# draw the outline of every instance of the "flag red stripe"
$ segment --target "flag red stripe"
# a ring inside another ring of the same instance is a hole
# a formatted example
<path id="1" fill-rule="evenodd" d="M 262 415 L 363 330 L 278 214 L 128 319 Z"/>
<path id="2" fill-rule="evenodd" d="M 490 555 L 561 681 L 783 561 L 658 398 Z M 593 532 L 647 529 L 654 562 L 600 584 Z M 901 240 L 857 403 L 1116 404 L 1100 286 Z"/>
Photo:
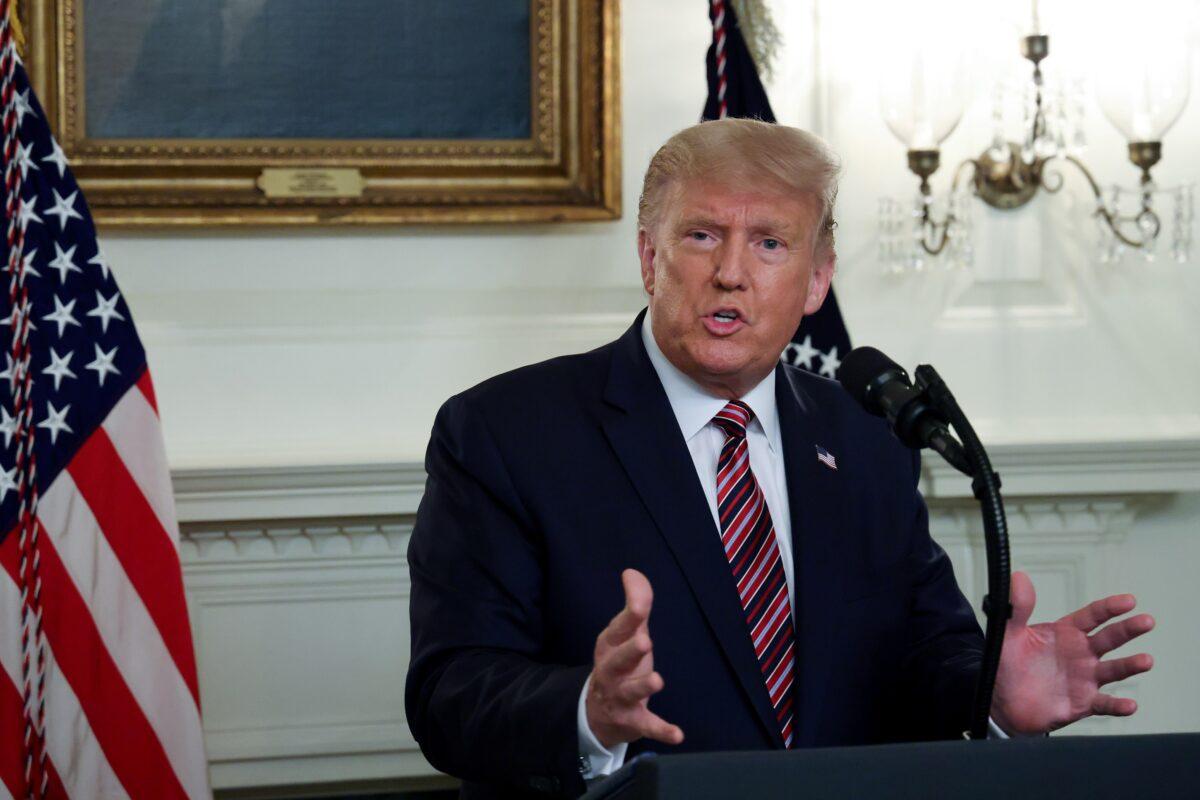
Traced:
<path id="1" fill-rule="evenodd" d="M 42 529 L 39 539 L 41 558 L 40 569 L 43 585 L 43 629 L 54 650 L 57 664 L 74 691 L 102 750 L 112 769 L 131 796 L 161 799 L 179 798 L 186 800 L 186 795 L 168 760 L 165 751 L 105 647 L 88 609 L 61 561 L 50 536 Z M 16 581 L 19 555 L 16 545 L 18 536 L 13 530 L 0 546 L 0 563 Z"/>
<path id="2" fill-rule="evenodd" d="M 156 413 L 158 413 L 158 409 L 155 392 L 149 369 L 145 369 L 136 383 L 137 388 L 140 390 Z"/>
<path id="3" fill-rule="evenodd" d="M 46 764 L 47 787 L 46 800 L 68 800 L 68 794 L 53 762 L 47 757 Z"/>
<path id="4" fill-rule="evenodd" d="M 20 690 L 13 683 L 5 669 L 0 668 L 0 742 L 5 743 L 0 748 L 0 779 L 13 798 L 24 798 L 26 794 L 26 786 L 23 773 L 22 754 L 23 749 L 21 744 L 24 734 L 24 724 L 22 714 L 23 702 Z"/>
<path id="5" fill-rule="evenodd" d="M 24 779 L 22 759 L 22 748 L 18 746 L 24 735 L 24 723 L 22 719 L 22 694 L 5 669 L 0 669 L 0 741 L 7 744 L 0 748 L 0 778 L 15 800 L 25 800 L 27 787 Z M 45 763 L 47 780 L 45 798 L 49 800 L 67 800 L 68 794 L 52 762 L 47 758 Z"/>
<path id="6" fill-rule="evenodd" d="M 198 681 L 181 572 L 177 551 L 155 512 L 128 471 L 104 429 L 99 427 L 87 439 L 69 466 L 68 471 L 154 622 L 199 708 Z"/>

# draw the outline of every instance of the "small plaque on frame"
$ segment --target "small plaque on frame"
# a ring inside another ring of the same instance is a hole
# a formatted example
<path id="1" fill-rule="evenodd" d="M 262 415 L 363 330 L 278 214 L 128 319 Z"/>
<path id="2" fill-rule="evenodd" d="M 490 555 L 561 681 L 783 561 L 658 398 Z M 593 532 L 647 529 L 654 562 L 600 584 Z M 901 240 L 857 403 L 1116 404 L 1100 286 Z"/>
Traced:
<path id="1" fill-rule="evenodd" d="M 365 183 L 360 171 L 355 168 L 264 168 L 256 182 L 258 186 L 268 198 L 356 198 L 362 196 Z"/>

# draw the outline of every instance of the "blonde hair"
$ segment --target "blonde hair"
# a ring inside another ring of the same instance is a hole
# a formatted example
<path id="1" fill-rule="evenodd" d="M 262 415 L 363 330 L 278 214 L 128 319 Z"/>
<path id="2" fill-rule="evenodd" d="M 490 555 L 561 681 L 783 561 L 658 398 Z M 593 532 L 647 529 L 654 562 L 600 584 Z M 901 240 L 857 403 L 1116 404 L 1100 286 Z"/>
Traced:
<path id="1" fill-rule="evenodd" d="M 658 224 L 666 191 L 686 180 L 703 177 L 736 185 L 772 184 L 786 193 L 816 198 L 819 208 L 817 235 L 813 244 L 833 250 L 833 213 L 840 163 L 828 145 L 817 136 L 796 128 L 749 119 L 729 118 L 696 124 L 673 135 L 653 156 L 646 172 L 638 208 L 639 230 L 651 230 Z"/>

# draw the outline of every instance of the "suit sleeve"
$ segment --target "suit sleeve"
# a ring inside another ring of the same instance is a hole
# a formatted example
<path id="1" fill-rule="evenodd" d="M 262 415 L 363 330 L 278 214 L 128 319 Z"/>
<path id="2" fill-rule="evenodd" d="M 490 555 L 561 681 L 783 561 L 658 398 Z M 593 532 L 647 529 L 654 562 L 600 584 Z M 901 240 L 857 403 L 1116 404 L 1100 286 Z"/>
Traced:
<path id="1" fill-rule="evenodd" d="M 462 396 L 450 399 L 437 415 L 426 457 L 427 483 L 409 544 L 408 560 L 412 584 L 410 602 L 412 653 L 406 684 L 406 711 L 409 725 L 424 754 L 437 769 L 469 781 L 556 794 L 582 794 L 576 721 L 577 702 L 591 665 L 566 666 L 545 662 L 542 613 L 544 542 L 515 488 L 502 453 L 483 416 Z"/>
<path id="2" fill-rule="evenodd" d="M 971 708 L 982 655 L 982 634 L 972 610 L 957 585 L 949 558 L 930 536 L 927 508 L 915 485 L 919 477 L 919 455 L 913 453 L 912 521 L 906 565 L 913 590 L 905 652 L 901 667 L 900 681 L 907 738 L 926 739 L 958 739 L 969 726 Z"/>

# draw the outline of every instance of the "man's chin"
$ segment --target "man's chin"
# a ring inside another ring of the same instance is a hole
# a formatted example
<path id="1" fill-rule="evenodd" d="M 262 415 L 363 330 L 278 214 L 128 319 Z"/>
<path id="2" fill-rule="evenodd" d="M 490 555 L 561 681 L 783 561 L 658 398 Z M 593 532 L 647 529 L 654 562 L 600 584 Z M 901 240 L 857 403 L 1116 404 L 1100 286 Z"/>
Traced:
<path id="1" fill-rule="evenodd" d="M 774 362 L 764 365 L 757 356 L 746 348 L 736 348 L 725 346 L 704 348 L 693 356 L 693 364 L 697 374 L 690 375 L 699 382 L 704 383 L 719 382 L 730 385 L 743 387 L 744 392 L 763 379 L 773 366 Z"/>

